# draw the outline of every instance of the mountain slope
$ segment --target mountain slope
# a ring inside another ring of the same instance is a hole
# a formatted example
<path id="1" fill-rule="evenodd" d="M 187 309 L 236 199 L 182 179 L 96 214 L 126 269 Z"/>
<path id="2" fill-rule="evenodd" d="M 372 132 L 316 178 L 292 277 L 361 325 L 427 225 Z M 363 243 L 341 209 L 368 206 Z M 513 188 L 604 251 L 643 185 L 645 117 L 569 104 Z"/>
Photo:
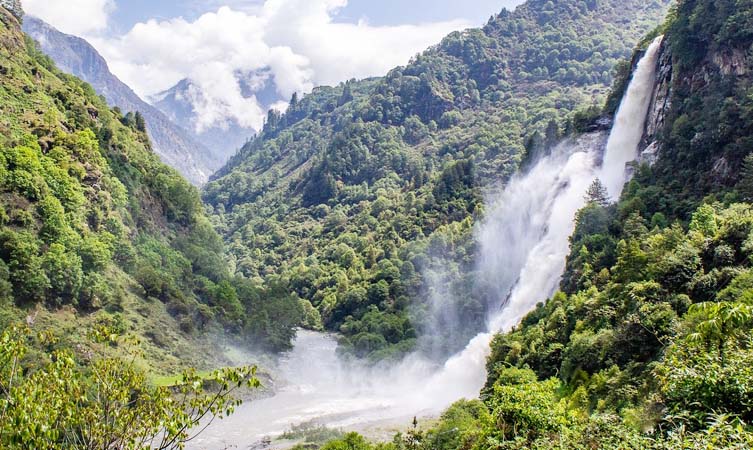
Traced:
<path id="1" fill-rule="evenodd" d="M 141 363 L 159 371 L 171 372 L 184 366 L 224 363 L 216 345 L 216 333 L 231 331 L 233 337 L 255 346 L 278 350 L 289 346 L 301 314 L 297 300 L 278 296 L 278 302 L 267 302 L 263 290 L 247 280 L 234 279 L 228 273 L 223 244 L 207 219 L 197 190 L 152 152 L 144 124 L 107 106 L 90 85 L 55 68 L 53 62 L 38 49 L 32 39 L 21 32 L 19 20 L 0 7 L 0 226 L 0 328 L 24 320 L 60 339 L 63 347 L 76 349 L 92 328 L 107 325 L 123 335 L 138 337 L 143 355 Z"/>
<path id="2" fill-rule="evenodd" d="M 644 160 L 617 205 L 593 203 L 579 213 L 577 230 L 571 240 L 571 253 L 561 292 L 528 316 L 516 331 L 495 338 L 485 397 L 491 414 L 512 417 L 526 408 L 503 403 L 505 394 L 527 392 L 532 403 L 550 396 L 541 407 L 550 409 L 544 420 L 569 417 L 567 428 L 551 428 L 553 434 L 568 436 L 555 445 L 573 449 L 588 442 L 594 448 L 748 448 L 753 442 L 750 401 L 753 396 L 750 341 L 753 324 L 751 239 L 753 235 L 753 155 L 750 144 L 753 134 L 753 55 L 753 5 L 735 0 L 687 0 L 679 2 L 666 25 L 654 95 L 646 127 Z M 482 438 L 515 440 L 522 446 L 542 449 L 554 444 L 549 437 L 517 421 L 523 428 L 495 430 L 489 427 Z"/>
<path id="3" fill-rule="evenodd" d="M 39 43 L 43 51 L 49 55 L 61 69 L 78 77 L 91 84 L 99 94 L 104 96 L 110 105 L 119 107 L 124 112 L 140 112 L 145 118 L 149 134 L 156 151 L 165 163 L 175 168 L 194 184 L 199 185 L 205 183 L 209 176 L 226 160 L 191 137 L 189 132 L 172 122 L 160 111 L 143 101 L 126 85 L 110 72 L 106 62 L 89 43 L 80 38 L 62 33 L 37 18 L 27 16 L 24 20 L 23 29 Z"/>
<path id="4" fill-rule="evenodd" d="M 322 87 L 300 100 L 294 99 L 285 115 L 271 114 L 261 135 L 243 148 L 204 190 L 204 200 L 214 207 L 218 227 L 224 235 L 240 273 L 284 283 L 318 309 L 328 327 L 345 333 L 344 346 L 358 355 L 379 358 L 411 348 L 433 326 L 444 331 L 437 342 L 421 343 L 442 354 L 456 349 L 482 328 L 486 310 L 498 301 L 486 288 L 472 290 L 474 243 L 471 238 L 474 217 L 481 213 L 481 193 L 515 173 L 523 162 L 566 133 L 589 126 L 600 110 L 612 79 L 610 71 L 617 61 L 630 55 L 632 44 L 661 21 L 670 1 L 531 1 L 512 12 L 504 11 L 483 28 L 449 35 L 443 42 L 383 78 L 351 82 L 335 87 Z"/>
<path id="5" fill-rule="evenodd" d="M 753 86 L 753 3 L 735 0 L 681 0 L 660 32 L 665 33 L 641 159 L 619 202 L 611 204 L 596 184 L 589 203 L 578 215 L 562 291 L 541 305 L 511 331 L 495 337 L 488 363 L 488 380 L 479 400 L 456 402 L 428 431 L 415 428 L 390 444 L 371 445 L 353 433 L 322 448 L 459 450 L 464 448 L 598 450 L 745 449 L 753 447 L 753 378 L 751 374 L 753 313 L 753 153 L 749 144 L 753 135 L 751 106 Z M 631 73 L 627 69 L 614 94 L 618 100 Z M 643 40 L 643 46 L 657 36 L 654 32 Z"/>

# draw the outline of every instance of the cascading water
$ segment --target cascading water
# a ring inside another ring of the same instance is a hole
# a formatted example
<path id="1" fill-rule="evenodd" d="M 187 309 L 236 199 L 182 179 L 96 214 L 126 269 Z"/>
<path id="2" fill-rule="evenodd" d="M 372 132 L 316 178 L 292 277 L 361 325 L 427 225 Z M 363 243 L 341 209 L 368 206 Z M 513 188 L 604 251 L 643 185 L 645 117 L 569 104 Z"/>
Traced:
<path id="1" fill-rule="evenodd" d="M 499 295 L 499 306 L 492 311 L 487 326 L 488 332 L 477 335 L 463 351 L 448 360 L 440 370 L 419 355 L 414 355 L 396 366 L 388 368 L 368 368 L 345 364 L 337 358 L 335 340 L 329 336 L 301 331 L 295 349 L 276 370 L 288 383 L 273 397 L 244 405 L 230 418 L 215 425 L 190 446 L 205 449 L 248 445 L 267 435 L 276 435 L 293 425 L 313 420 L 320 425 L 359 431 L 373 430 L 375 426 L 390 433 L 391 428 L 406 424 L 410 417 L 436 413 L 458 399 L 476 397 L 486 379 L 485 364 L 493 334 L 513 327 L 540 302 L 556 292 L 562 275 L 577 211 L 584 206 L 586 189 L 598 175 L 607 186 L 612 197 L 618 196 L 628 177 L 626 164 L 636 158 L 653 88 L 658 50 L 661 42 L 660 37 L 649 48 L 640 63 L 623 100 L 604 155 L 602 167 L 598 167 L 599 153 L 604 147 L 605 134 L 589 134 L 563 142 L 536 163 L 530 171 L 513 179 L 495 201 L 490 201 L 486 220 L 478 228 L 477 235 L 480 245 L 479 270 L 483 279 Z"/>
<path id="2" fill-rule="evenodd" d="M 479 229 L 478 236 L 481 247 L 480 270 L 487 283 L 493 283 L 500 298 L 500 305 L 492 312 L 488 325 L 488 332 L 480 334 L 459 354 L 449 360 L 441 371 L 432 380 L 431 384 L 442 386 L 449 379 L 463 379 L 463 396 L 471 396 L 478 393 L 486 379 L 485 364 L 490 349 L 489 344 L 495 332 L 507 330 L 514 326 L 539 302 L 549 297 L 557 289 L 569 249 L 568 237 L 573 233 L 575 213 L 584 205 L 586 191 L 596 176 L 598 153 L 604 143 L 604 134 L 590 134 L 573 141 L 568 140 L 555 148 L 549 156 L 543 158 L 526 174 L 511 181 L 498 201 L 494 203 L 485 221 Z"/>
<path id="3" fill-rule="evenodd" d="M 608 142 L 603 164 L 599 177 L 606 187 L 611 198 L 615 201 L 621 193 L 628 176 L 626 165 L 636 159 L 639 145 L 644 131 L 656 77 L 657 60 L 663 36 L 655 38 L 647 50 L 645 55 L 639 62 L 616 116 L 612 131 Z"/>
<path id="4" fill-rule="evenodd" d="M 627 163 L 635 160 L 644 129 L 655 81 L 658 55 L 663 36 L 654 40 L 641 60 L 619 108 L 600 170 L 594 164 L 595 150 L 600 148 L 594 135 L 586 135 L 574 144 L 562 143 L 551 155 L 540 160 L 529 173 L 512 181 L 480 229 L 481 257 L 482 271 L 488 277 L 497 278 L 497 291 L 502 297 L 501 308 L 493 313 L 489 321 L 489 332 L 478 335 L 462 352 L 449 360 L 433 382 L 440 384 L 443 377 L 453 378 L 462 373 L 468 383 L 466 391 L 482 388 L 485 378 L 485 363 L 493 333 L 510 330 L 541 301 L 547 298 L 556 291 L 563 273 L 569 246 L 568 238 L 573 233 L 575 214 L 584 206 L 586 189 L 597 175 L 608 188 L 611 197 L 619 197 L 628 178 Z"/>

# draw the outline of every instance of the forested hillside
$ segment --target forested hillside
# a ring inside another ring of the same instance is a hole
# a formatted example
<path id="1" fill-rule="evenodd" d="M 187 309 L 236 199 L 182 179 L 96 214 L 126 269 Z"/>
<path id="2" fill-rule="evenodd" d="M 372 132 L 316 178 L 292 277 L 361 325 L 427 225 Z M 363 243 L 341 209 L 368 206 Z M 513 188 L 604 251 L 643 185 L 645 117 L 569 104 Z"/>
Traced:
<path id="1" fill-rule="evenodd" d="M 133 90 L 112 74 L 105 59 L 84 39 L 63 33 L 46 23 L 34 17 L 26 16 L 23 21 L 23 30 L 37 41 L 42 51 L 52 58 L 58 68 L 83 80 L 92 85 L 98 94 L 104 96 L 109 105 L 118 107 L 124 111 L 137 111 L 144 116 L 146 127 L 155 151 L 165 163 L 178 170 L 187 179 L 198 186 L 206 182 L 210 174 L 220 166 L 224 159 L 218 161 L 207 148 L 190 137 L 190 132 L 169 119 L 154 107 L 141 100 Z"/>
<path id="2" fill-rule="evenodd" d="M 395 69 L 383 78 L 349 82 L 336 87 L 321 87 L 303 99 L 293 98 L 286 115 L 270 114 L 262 134 L 241 150 L 204 190 L 204 200 L 213 207 L 216 223 L 229 246 L 238 273 L 294 293 L 305 301 L 309 326 L 323 325 L 346 335 L 343 347 L 358 355 L 379 359 L 415 348 L 416 339 L 433 320 L 447 331 L 441 342 L 431 344 L 442 354 L 460 347 L 481 328 L 490 299 L 484 291 L 459 296 L 453 308 L 462 328 L 429 314 L 430 298 L 469 292 L 473 275 L 473 244 L 470 236 L 474 218 L 480 214 L 483 190 L 507 180 L 525 161 L 565 134 L 592 126 L 600 113 L 617 64 L 629 56 L 635 42 L 661 22 L 670 1 L 531 1 L 513 11 L 494 16 L 484 28 L 454 33 L 437 46 L 417 56 L 408 66 Z M 438 271 L 467 276 L 432 276 Z"/>
<path id="3" fill-rule="evenodd" d="M 641 164 L 619 202 L 611 205 L 604 195 L 593 195 L 588 206 L 579 213 L 562 291 L 528 315 L 515 330 L 495 337 L 488 365 L 488 379 L 479 401 L 462 401 L 451 407 L 433 429 L 398 437 L 391 448 L 600 449 L 741 449 L 753 446 L 751 330 L 753 326 L 753 246 L 751 123 L 753 4 L 734 0 L 681 0 L 669 16 L 661 55 L 656 99 L 647 130 L 647 138 L 657 138 L 658 159 L 654 165 Z M 354 434 L 323 448 L 373 448 Z"/>
<path id="4" fill-rule="evenodd" d="M 292 325 L 281 320 L 269 325 L 275 318 L 273 309 L 285 301 L 262 307 L 261 290 L 232 276 L 227 271 L 223 243 L 205 216 L 199 193 L 175 171 L 162 164 L 152 151 L 141 116 L 110 109 L 88 84 L 60 72 L 20 30 L 18 20 L 0 8 L 0 104 L 0 325 L 5 326 L 22 320 L 63 338 L 63 344 L 71 348 L 86 340 L 87 330 L 97 326 L 110 326 L 119 334 L 136 336 L 142 340 L 144 363 L 162 371 L 172 371 L 191 363 L 217 362 L 218 354 L 197 337 L 210 331 L 229 331 L 256 344 L 276 349 L 289 345 Z M 284 315 L 297 324 L 298 303 L 291 299 L 289 304 L 294 312 Z"/>

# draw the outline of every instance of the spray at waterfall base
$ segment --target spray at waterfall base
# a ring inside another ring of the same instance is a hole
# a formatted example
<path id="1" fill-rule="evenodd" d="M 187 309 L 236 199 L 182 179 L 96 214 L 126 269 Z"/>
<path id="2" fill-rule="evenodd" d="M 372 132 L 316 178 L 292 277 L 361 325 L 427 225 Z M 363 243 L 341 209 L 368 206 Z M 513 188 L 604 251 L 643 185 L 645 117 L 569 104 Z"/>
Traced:
<path id="1" fill-rule="evenodd" d="M 488 317 L 487 331 L 474 337 L 463 351 L 450 358 L 440 368 L 416 353 L 393 367 L 366 367 L 341 361 L 337 356 L 335 338 L 305 331 L 300 334 L 294 351 L 283 360 L 278 369 L 286 384 L 274 397 L 242 405 L 233 416 L 213 426 L 193 444 L 192 448 L 212 449 L 255 442 L 266 436 L 276 436 L 298 424 L 310 422 L 336 429 L 366 431 L 372 426 L 402 428 L 415 416 L 437 414 L 456 400 L 477 397 L 486 379 L 486 363 L 493 334 L 511 329 L 540 302 L 551 296 L 558 288 L 569 251 L 569 238 L 574 230 L 577 211 L 585 207 L 587 189 L 597 177 L 602 181 L 613 199 L 618 198 L 629 177 L 627 165 L 636 159 L 655 83 L 657 60 L 662 38 L 656 38 L 639 63 L 620 106 L 609 138 L 603 133 L 591 133 L 562 142 L 533 164 L 530 170 L 513 178 L 498 196 L 487 199 L 487 216 L 475 231 L 480 251 L 477 270 L 498 295 L 499 304 Z"/>

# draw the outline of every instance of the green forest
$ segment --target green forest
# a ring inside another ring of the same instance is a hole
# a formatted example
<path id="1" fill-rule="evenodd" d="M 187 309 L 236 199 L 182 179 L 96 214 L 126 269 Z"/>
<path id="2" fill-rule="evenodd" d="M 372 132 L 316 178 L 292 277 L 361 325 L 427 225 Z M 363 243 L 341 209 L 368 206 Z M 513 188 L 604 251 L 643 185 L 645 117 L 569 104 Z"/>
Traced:
<path id="1" fill-rule="evenodd" d="M 591 195 L 588 206 L 580 211 L 560 292 L 537 307 L 512 332 L 495 336 L 487 366 L 488 378 L 479 400 L 463 400 L 453 405 L 430 427 L 399 435 L 389 444 L 371 444 L 354 433 L 321 447 L 328 449 L 740 449 L 753 447 L 751 424 L 751 346 L 753 318 L 751 262 L 753 161 L 750 151 L 752 43 L 753 4 L 739 1 L 685 0 L 674 6 L 661 32 L 666 33 L 664 51 L 671 55 L 673 99 L 660 137 L 661 155 L 654 166 L 640 165 L 618 202 L 610 205 L 603 195 Z M 731 71 L 715 56 L 735 53 L 745 55 L 745 70 Z M 721 159 L 729 165 L 724 172 L 718 170 Z"/>
<path id="2" fill-rule="evenodd" d="M 500 299 L 478 274 L 476 228 L 486 215 L 485 195 L 527 169 L 562 139 L 609 129 L 637 62 L 655 36 L 663 35 L 657 84 L 666 83 L 668 93 L 654 137 L 658 149 L 656 161 L 637 161 L 620 199 L 612 203 L 597 181 L 587 193 L 587 206 L 579 211 L 559 292 L 541 302 L 511 331 L 493 337 L 484 386 L 477 398 L 460 400 L 434 419 L 417 418 L 388 442 L 374 442 L 359 434 L 321 428 L 295 437 L 297 450 L 744 449 L 753 447 L 753 4 L 749 0 L 532 0 L 493 16 L 484 27 L 454 33 L 383 77 L 349 81 L 291 98 L 286 113 L 269 111 L 264 127 L 200 191 L 154 155 L 142 114 L 109 107 L 90 85 L 59 70 L 20 29 L 20 19 L 0 5 L 0 449 L 183 449 L 210 419 L 227 417 L 274 375 L 234 363 L 224 344 L 274 356 L 292 350 L 298 329 L 337 333 L 339 355 L 369 365 L 393 363 L 419 350 L 440 361 L 458 351 L 482 330 Z M 431 301 L 436 295 L 450 295 L 453 321 L 433 316 Z"/>
<path id="3" fill-rule="evenodd" d="M 513 175 L 523 165 L 565 135 L 585 130 L 601 112 L 617 65 L 629 58 L 636 42 L 661 23 L 670 1 L 533 1 L 493 17 L 484 28 L 455 33 L 384 78 L 348 82 L 336 87 L 318 88 L 301 100 L 294 96 L 285 115 L 270 114 L 263 132 L 240 151 L 203 191 L 203 198 L 211 207 L 213 222 L 226 241 L 235 272 L 266 285 L 284 286 L 283 293 L 293 292 L 313 315 L 312 322 L 344 335 L 341 347 L 346 353 L 375 360 L 396 359 L 415 349 L 431 320 L 428 303 L 434 288 L 424 278 L 433 270 L 450 266 L 457 276 L 442 289 L 465 294 L 475 284 L 473 226 L 483 215 L 483 190 Z M 454 308 L 465 326 L 430 344 L 441 357 L 458 350 L 483 328 L 492 293 L 482 291 L 470 296 L 460 294 Z"/>

